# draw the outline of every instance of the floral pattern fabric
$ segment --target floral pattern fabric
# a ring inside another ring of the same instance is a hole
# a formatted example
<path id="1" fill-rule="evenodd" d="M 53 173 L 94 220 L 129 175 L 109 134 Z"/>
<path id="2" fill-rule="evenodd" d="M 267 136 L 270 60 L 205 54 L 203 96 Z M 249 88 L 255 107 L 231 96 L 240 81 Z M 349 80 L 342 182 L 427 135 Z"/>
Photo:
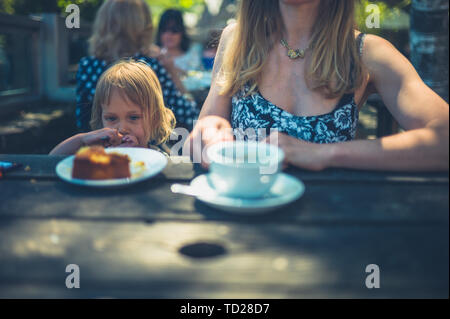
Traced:
<path id="1" fill-rule="evenodd" d="M 246 140 L 251 139 L 256 140 L 260 140 L 270 135 L 271 130 L 275 130 L 306 141 L 320 144 L 342 142 L 353 140 L 356 134 L 357 123 L 359 118 L 359 112 L 354 98 L 354 94 L 347 94 L 342 97 L 332 112 L 326 114 L 314 116 L 296 116 L 280 108 L 264 98 L 257 89 L 248 96 L 249 86 L 245 86 L 232 99 L 231 125 L 237 138 Z M 356 39 L 359 50 L 359 55 L 362 56 L 364 41 L 366 34 L 360 33 Z"/>
<path id="2" fill-rule="evenodd" d="M 247 86 L 232 98 L 232 103 L 231 124 L 238 139 L 249 139 L 260 140 L 268 136 L 271 130 L 275 130 L 306 141 L 320 144 L 327 143 L 344 142 L 355 139 L 356 128 L 358 117 L 358 111 L 353 94 L 344 95 L 338 103 L 335 109 L 331 112 L 326 114 L 314 116 L 296 116 L 278 107 L 267 100 L 257 91 L 247 96 L 246 95 L 250 87 Z"/>

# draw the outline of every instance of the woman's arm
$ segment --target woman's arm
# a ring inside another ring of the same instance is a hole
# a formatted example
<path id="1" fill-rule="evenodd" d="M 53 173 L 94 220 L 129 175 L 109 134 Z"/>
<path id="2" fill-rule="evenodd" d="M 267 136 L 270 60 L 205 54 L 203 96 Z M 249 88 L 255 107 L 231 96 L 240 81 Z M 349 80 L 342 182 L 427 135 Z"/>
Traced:
<path id="1" fill-rule="evenodd" d="M 437 121 L 424 128 L 416 129 L 391 136 L 375 140 L 360 140 L 332 146 L 330 166 L 363 169 L 394 170 L 401 171 L 448 171 L 449 167 L 449 151 L 448 147 L 449 135 L 449 126 L 441 121 Z"/>
<path id="2" fill-rule="evenodd" d="M 218 79 L 222 64 L 224 51 L 234 29 L 234 25 L 230 25 L 225 28 L 223 32 L 220 40 L 214 65 L 211 86 L 207 97 L 200 113 L 199 118 L 194 128 L 185 143 L 183 154 L 187 153 L 196 158 L 200 158 L 201 154 L 197 154 L 203 151 L 204 147 L 210 144 L 226 140 L 234 140 L 230 123 L 231 101 L 231 97 L 220 95 L 221 87 Z"/>
<path id="3" fill-rule="evenodd" d="M 380 37 L 370 35 L 366 37 L 363 59 L 370 76 L 370 83 L 381 96 L 386 106 L 405 132 L 374 140 L 362 140 L 326 145 L 315 145 L 301 141 L 296 142 L 283 136 L 280 136 L 289 151 L 289 162 L 298 166 L 315 169 L 322 169 L 326 167 L 342 167 L 360 169 L 393 170 L 411 171 L 418 170 L 449 170 L 449 105 L 427 86 L 423 82 L 409 61 L 388 42 Z M 314 167 L 309 167 L 310 163 L 314 163 Z"/>
<path id="4" fill-rule="evenodd" d="M 367 68 L 370 76 L 370 82 L 381 96 L 386 106 L 399 124 L 406 132 L 401 133 L 375 140 L 356 141 L 334 145 L 335 149 L 332 153 L 333 159 L 330 164 L 334 166 L 360 168 L 398 170 L 449 170 L 449 105 L 425 84 L 409 61 L 389 42 L 379 37 L 370 35 L 366 37 L 363 57 L 363 61 Z"/>

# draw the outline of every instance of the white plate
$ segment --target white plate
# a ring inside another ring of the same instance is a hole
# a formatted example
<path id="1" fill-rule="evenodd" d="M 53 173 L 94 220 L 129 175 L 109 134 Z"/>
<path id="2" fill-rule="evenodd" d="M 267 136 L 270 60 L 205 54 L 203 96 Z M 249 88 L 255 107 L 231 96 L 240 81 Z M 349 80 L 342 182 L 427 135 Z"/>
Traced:
<path id="1" fill-rule="evenodd" d="M 191 183 L 191 187 L 197 191 L 201 191 L 203 195 L 197 197 L 197 199 L 215 208 L 232 213 L 257 214 L 264 213 L 286 205 L 298 199 L 303 195 L 305 188 L 304 184 L 299 180 L 289 175 L 280 172 L 274 184 L 266 195 L 260 198 L 252 199 L 235 198 L 217 194 L 214 189 L 209 183 L 207 174 L 196 177 Z"/>
<path id="2" fill-rule="evenodd" d="M 166 166 L 168 162 L 167 158 L 161 153 L 154 150 L 142 148 L 111 148 L 104 150 L 108 153 L 112 153 L 111 152 L 128 155 L 131 161 L 130 164 L 130 169 L 131 177 L 129 178 L 98 180 L 94 180 L 78 179 L 72 178 L 72 172 L 74 157 L 74 155 L 68 157 L 58 163 L 56 167 L 56 174 L 63 180 L 73 184 L 92 187 L 118 187 L 125 186 L 145 180 L 154 176 L 161 172 Z M 144 166 L 137 165 L 137 162 L 143 162 Z"/>

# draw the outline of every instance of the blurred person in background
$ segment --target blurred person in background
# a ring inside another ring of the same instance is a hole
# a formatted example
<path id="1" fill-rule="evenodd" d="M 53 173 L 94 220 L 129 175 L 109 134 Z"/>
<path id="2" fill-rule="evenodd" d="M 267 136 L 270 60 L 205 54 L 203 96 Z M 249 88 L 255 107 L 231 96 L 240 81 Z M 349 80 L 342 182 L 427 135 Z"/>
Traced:
<path id="1" fill-rule="evenodd" d="M 204 44 L 203 48 L 202 59 L 202 65 L 204 70 L 208 71 L 212 71 L 216 54 L 217 54 L 217 50 L 221 34 L 221 30 L 211 30 L 208 35 L 208 37 Z"/>
<path id="2" fill-rule="evenodd" d="M 162 65 L 152 54 L 152 40 L 153 27 L 150 9 L 144 0 L 107 0 L 102 5 L 97 13 L 93 29 L 93 33 L 89 41 L 89 50 L 90 56 L 80 59 L 77 75 L 76 99 L 76 118 L 77 126 L 80 130 L 85 132 L 90 130 L 89 124 L 93 100 L 97 83 L 102 73 L 118 60 L 124 58 L 129 58 L 146 63 L 155 73 L 161 85 L 165 106 L 172 110 L 175 115 L 177 124 L 191 130 L 194 121 L 198 116 L 199 111 L 195 102 L 182 95 L 182 85 L 175 69 L 171 68 L 170 64 Z"/>
<path id="3" fill-rule="evenodd" d="M 181 12 L 174 9 L 169 9 L 162 14 L 157 32 L 156 43 L 160 48 L 160 54 L 158 58 L 163 65 L 168 66 L 174 66 L 178 71 L 180 76 L 185 75 L 190 71 L 196 71 L 201 69 L 202 61 L 201 63 L 202 47 L 200 44 L 192 44 L 186 30 Z"/>

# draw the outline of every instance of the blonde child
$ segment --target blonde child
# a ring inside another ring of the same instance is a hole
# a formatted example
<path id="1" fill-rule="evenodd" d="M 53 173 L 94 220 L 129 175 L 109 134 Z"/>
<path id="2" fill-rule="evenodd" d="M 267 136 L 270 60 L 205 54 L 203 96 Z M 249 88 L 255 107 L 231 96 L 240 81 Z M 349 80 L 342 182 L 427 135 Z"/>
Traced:
<path id="1" fill-rule="evenodd" d="M 191 130 L 193 125 L 199 114 L 199 108 L 196 102 L 183 95 L 183 85 L 178 75 L 178 71 L 174 64 L 161 56 L 157 47 L 152 44 L 153 24 L 150 8 L 145 0 L 108 0 L 103 2 L 96 15 L 92 35 L 89 40 L 89 56 L 82 57 L 79 63 L 76 79 L 76 123 L 81 132 L 86 132 L 90 130 L 89 120 L 91 117 L 95 88 L 101 74 L 117 61 L 124 58 L 128 58 L 146 63 L 155 73 L 161 85 L 165 105 L 173 111 L 178 125 Z"/>
<path id="2" fill-rule="evenodd" d="M 81 146 L 100 145 L 107 147 L 148 147 L 163 146 L 175 126 L 175 118 L 173 112 L 165 107 L 160 84 L 155 74 L 150 67 L 143 63 L 130 60 L 118 62 L 103 73 L 98 82 L 94 99 L 90 125 L 93 131 L 86 133 L 81 133 L 71 137 L 57 145 L 49 155 L 74 154 Z"/>

